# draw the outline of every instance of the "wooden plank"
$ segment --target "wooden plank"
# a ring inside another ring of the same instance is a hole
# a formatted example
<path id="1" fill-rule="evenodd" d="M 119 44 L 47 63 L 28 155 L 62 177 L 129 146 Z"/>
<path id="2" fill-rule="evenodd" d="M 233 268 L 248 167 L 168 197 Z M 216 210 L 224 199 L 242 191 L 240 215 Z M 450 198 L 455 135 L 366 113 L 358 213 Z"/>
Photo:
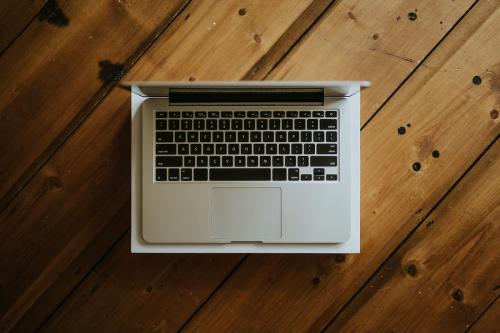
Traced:
<path id="1" fill-rule="evenodd" d="M 0 329 L 14 327 L 20 331 L 30 331 L 38 326 L 73 287 L 79 282 L 106 251 L 131 226 L 129 217 L 121 213 L 129 203 L 130 193 L 129 173 L 130 157 L 130 104 L 128 92 L 115 88 L 68 141 L 37 174 L 23 191 L 0 215 L 0 219 L 6 223 L 0 224 L 0 250 L 14 255 L 0 258 L 0 270 L 8 273 L 2 277 L 2 284 L 9 284 L 9 289 L 1 289 L 0 312 L 5 314 L 0 321 Z M 253 65 L 275 46 L 275 42 L 298 20 L 310 24 L 301 18 L 303 12 L 310 13 L 310 3 L 304 1 L 288 2 L 246 2 L 244 16 L 237 2 L 196 2 L 189 5 L 168 30 L 137 64 L 126 79 L 148 79 L 147 70 L 152 75 L 162 74 L 166 78 L 188 78 L 195 73 L 198 79 L 211 79 L 219 75 L 223 66 L 234 68 L 233 61 L 240 66 L 239 72 L 226 72 L 226 79 L 236 79 L 251 69 Z M 246 55 L 238 57 L 229 57 L 233 49 L 246 49 Z M 202 285 L 208 293 L 215 287 L 208 278 Z M 197 305 L 190 303 L 182 319 L 187 318 Z M 260 44 L 253 40 L 254 32 L 263 32 Z M 191 65 L 179 66 L 178 60 L 184 57 Z M 122 239 L 123 247 L 129 247 L 129 237 Z M 207 27 L 213 27 L 216 21 L 216 31 L 207 32 Z M 167 294 L 177 287 L 173 285 L 167 288 Z M 317 2 L 318 8 L 324 8 L 324 2 Z M 270 15 L 261 15 L 260 9 L 264 9 Z M 206 57 L 215 52 L 221 57 Z M 176 276 L 182 277 L 186 271 L 179 271 Z M 151 63 L 157 63 L 156 71 L 151 67 Z M 162 256 L 154 256 L 161 264 Z M 165 302 L 167 309 L 173 303 Z M 224 39 L 218 41 L 222 31 Z M 119 297 L 128 298 L 126 292 Z M 232 15 L 219 16 L 221 12 Z M 201 294 L 194 297 L 204 298 Z M 153 266 L 158 264 L 148 261 Z"/>
<path id="2" fill-rule="evenodd" d="M 499 2 L 482 1 L 475 7 L 368 125 L 362 130 L 361 235 L 361 254 L 342 256 L 291 256 L 287 255 L 273 256 L 251 255 L 195 316 L 185 330 L 230 331 L 248 330 L 255 331 L 320 331 L 430 210 L 476 158 L 498 135 L 500 127 L 495 109 L 498 105 L 498 91 L 495 73 L 498 63 L 495 50 L 500 41 L 500 36 L 496 33 L 500 19 Z M 476 74 L 483 77 L 482 84 L 474 85 L 472 79 Z M 404 126 L 405 135 L 398 134 L 398 128 Z M 439 158 L 433 157 L 433 151 L 440 152 Z"/>
<path id="3" fill-rule="evenodd" d="M 186 0 L 167 1 L 155 0 L 151 2 L 100 1 L 96 3 L 85 1 L 69 1 L 56 8 L 50 7 L 40 20 L 34 20 L 18 39 L 0 58 L 0 88 L 4 93 L 0 97 L 0 142 L 14 142 L 14 144 L 0 146 L 0 178 L 0 210 L 20 189 L 25 183 L 72 131 L 77 124 L 84 119 L 94 105 L 143 50 L 157 33 L 161 31 Z"/>
<path id="4" fill-rule="evenodd" d="M 500 303 L 497 298 L 490 308 L 486 312 L 475 324 L 471 327 L 470 332 L 475 333 L 494 333 L 498 332 L 500 314 Z"/>
<path id="5" fill-rule="evenodd" d="M 457 332 L 466 330 L 498 295 L 495 291 L 500 273 L 500 259 L 498 255 L 500 232 L 500 144 L 496 143 L 478 163 L 404 244 L 377 272 L 351 303 L 328 328 L 325 332 L 349 332 L 353 331 L 376 332 L 388 331 L 423 332 Z"/>
<path id="6" fill-rule="evenodd" d="M 30 22 L 37 14 L 44 5 L 45 1 L 43 0 L 3 0 L 0 4 L 0 56 L 8 47 L 27 26 Z"/>

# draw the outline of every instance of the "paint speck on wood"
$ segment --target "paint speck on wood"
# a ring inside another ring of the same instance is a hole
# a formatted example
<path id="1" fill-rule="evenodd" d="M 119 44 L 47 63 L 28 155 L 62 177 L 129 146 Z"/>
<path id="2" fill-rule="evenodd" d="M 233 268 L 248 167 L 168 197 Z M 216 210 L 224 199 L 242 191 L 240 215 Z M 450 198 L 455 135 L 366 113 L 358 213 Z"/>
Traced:
<path id="1" fill-rule="evenodd" d="M 113 63 L 108 60 L 103 60 L 98 63 L 100 69 L 99 72 L 99 78 L 102 82 L 106 83 L 117 82 L 122 78 L 125 73 L 125 65 L 118 63 Z"/>
<path id="2" fill-rule="evenodd" d="M 398 132 L 399 135 L 403 135 L 407 132 L 406 131 L 405 127 L 399 127 L 397 132 Z"/>
<path id="3" fill-rule="evenodd" d="M 349 10 L 348 15 L 348 17 L 353 20 L 356 20 L 356 16 L 351 12 Z"/>
<path id="4" fill-rule="evenodd" d="M 417 18 L 417 14 L 414 12 L 409 12 L 408 15 L 408 19 L 411 21 L 415 21 Z"/>
<path id="5" fill-rule="evenodd" d="M 246 15 L 247 12 L 245 8 L 240 8 L 238 12 L 239 15 L 242 16 Z"/>
<path id="6" fill-rule="evenodd" d="M 490 118 L 493 119 L 497 119 L 499 114 L 499 112 L 498 111 L 494 109 L 495 110 L 490 111 Z"/>
<path id="7" fill-rule="evenodd" d="M 256 43 L 260 44 L 262 41 L 262 40 L 259 34 L 254 34 L 253 38 Z"/>
<path id="8" fill-rule="evenodd" d="M 312 281 L 313 285 L 317 286 L 317 285 L 321 284 L 319 283 L 321 282 L 319 277 L 314 277 Z"/>
<path id="9" fill-rule="evenodd" d="M 196 79 L 196 78 L 191 76 L 191 77 L 188 78 L 189 81 L 195 81 Z"/>
<path id="10" fill-rule="evenodd" d="M 480 85 L 482 82 L 482 80 L 480 76 L 479 75 L 475 75 L 472 79 L 473 84 L 478 85 Z"/>
<path id="11" fill-rule="evenodd" d="M 412 169 L 417 172 L 421 169 L 421 164 L 419 162 L 415 162 L 412 166 Z"/>
<path id="12" fill-rule="evenodd" d="M 463 301 L 464 297 L 464 296 L 463 292 L 459 289 L 456 289 L 453 293 L 452 295 L 453 299 L 459 302 Z"/>
<path id="13" fill-rule="evenodd" d="M 430 227 L 436 222 L 434 220 L 430 220 L 427 224 L 427 225 L 425 226 Z"/>
<path id="14" fill-rule="evenodd" d="M 415 264 L 409 264 L 406 268 L 406 272 L 412 277 L 416 277 L 418 273 L 418 270 Z"/>
<path id="15" fill-rule="evenodd" d="M 440 156 L 440 152 L 438 150 L 434 150 L 432 153 L 432 156 L 435 158 L 439 158 Z"/>
<path id="16" fill-rule="evenodd" d="M 39 13 L 37 17 L 38 21 L 47 21 L 48 23 L 58 27 L 66 27 L 69 23 L 69 19 L 62 10 L 59 6 L 56 0 L 49 0 L 42 8 Z"/>
<path id="17" fill-rule="evenodd" d="M 372 39 L 374 40 L 378 40 L 379 39 L 379 35 L 375 33 L 374 35 L 373 33 Z"/>
<path id="18" fill-rule="evenodd" d="M 192 14 L 188 13 L 187 14 L 184 19 L 185 21 L 189 19 L 191 15 Z"/>

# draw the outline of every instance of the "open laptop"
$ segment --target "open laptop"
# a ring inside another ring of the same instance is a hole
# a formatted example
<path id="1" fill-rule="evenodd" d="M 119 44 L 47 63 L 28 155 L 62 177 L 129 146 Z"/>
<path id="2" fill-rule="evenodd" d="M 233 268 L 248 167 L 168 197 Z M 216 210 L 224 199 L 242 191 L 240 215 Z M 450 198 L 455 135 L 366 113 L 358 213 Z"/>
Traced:
<path id="1" fill-rule="evenodd" d="M 132 105 L 139 105 L 141 148 L 141 176 L 140 201 L 142 241 L 148 244 L 215 244 L 219 243 L 316 244 L 342 243 L 349 240 L 354 225 L 359 226 L 359 133 L 360 91 L 368 82 L 247 81 L 243 82 L 131 82 Z"/>

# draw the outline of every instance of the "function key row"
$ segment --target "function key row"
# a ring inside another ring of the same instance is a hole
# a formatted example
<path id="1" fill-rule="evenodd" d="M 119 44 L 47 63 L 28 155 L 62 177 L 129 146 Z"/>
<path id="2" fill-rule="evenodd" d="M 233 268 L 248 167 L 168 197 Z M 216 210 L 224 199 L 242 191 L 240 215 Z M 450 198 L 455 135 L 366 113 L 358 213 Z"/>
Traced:
<path id="1" fill-rule="evenodd" d="M 157 118 L 231 118 L 272 118 L 270 117 L 279 118 L 285 118 L 283 117 L 292 118 L 311 118 L 309 117 L 318 118 L 333 118 L 337 117 L 337 110 L 329 110 L 327 111 L 181 111 L 157 111 L 155 114 Z"/>

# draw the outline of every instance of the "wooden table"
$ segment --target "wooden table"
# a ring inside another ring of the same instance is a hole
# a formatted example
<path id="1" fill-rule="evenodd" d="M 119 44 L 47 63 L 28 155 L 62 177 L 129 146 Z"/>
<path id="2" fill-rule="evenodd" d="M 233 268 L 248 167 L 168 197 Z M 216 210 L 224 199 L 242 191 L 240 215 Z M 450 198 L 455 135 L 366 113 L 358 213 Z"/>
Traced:
<path id="1" fill-rule="evenodd" d="M 500 1 L 327 0 L 151 1 L 120 0 L 110 1 L 3 0 L 0 15 L 0 331 L 95 332 L 168 332 L 172 331 L 243 332 L 290 332 L 313 331 L 342 332 L 499 332 L 500 322 L 500 146 L 498 142 L 500 101 Z M 362 94 L 362 165 L 361 254 L 357 255 L 136 255 L 130 254 L 130 95 L 116 85 L 121 80 L 270 80 L 372 80 L 373 86 Z"/>

